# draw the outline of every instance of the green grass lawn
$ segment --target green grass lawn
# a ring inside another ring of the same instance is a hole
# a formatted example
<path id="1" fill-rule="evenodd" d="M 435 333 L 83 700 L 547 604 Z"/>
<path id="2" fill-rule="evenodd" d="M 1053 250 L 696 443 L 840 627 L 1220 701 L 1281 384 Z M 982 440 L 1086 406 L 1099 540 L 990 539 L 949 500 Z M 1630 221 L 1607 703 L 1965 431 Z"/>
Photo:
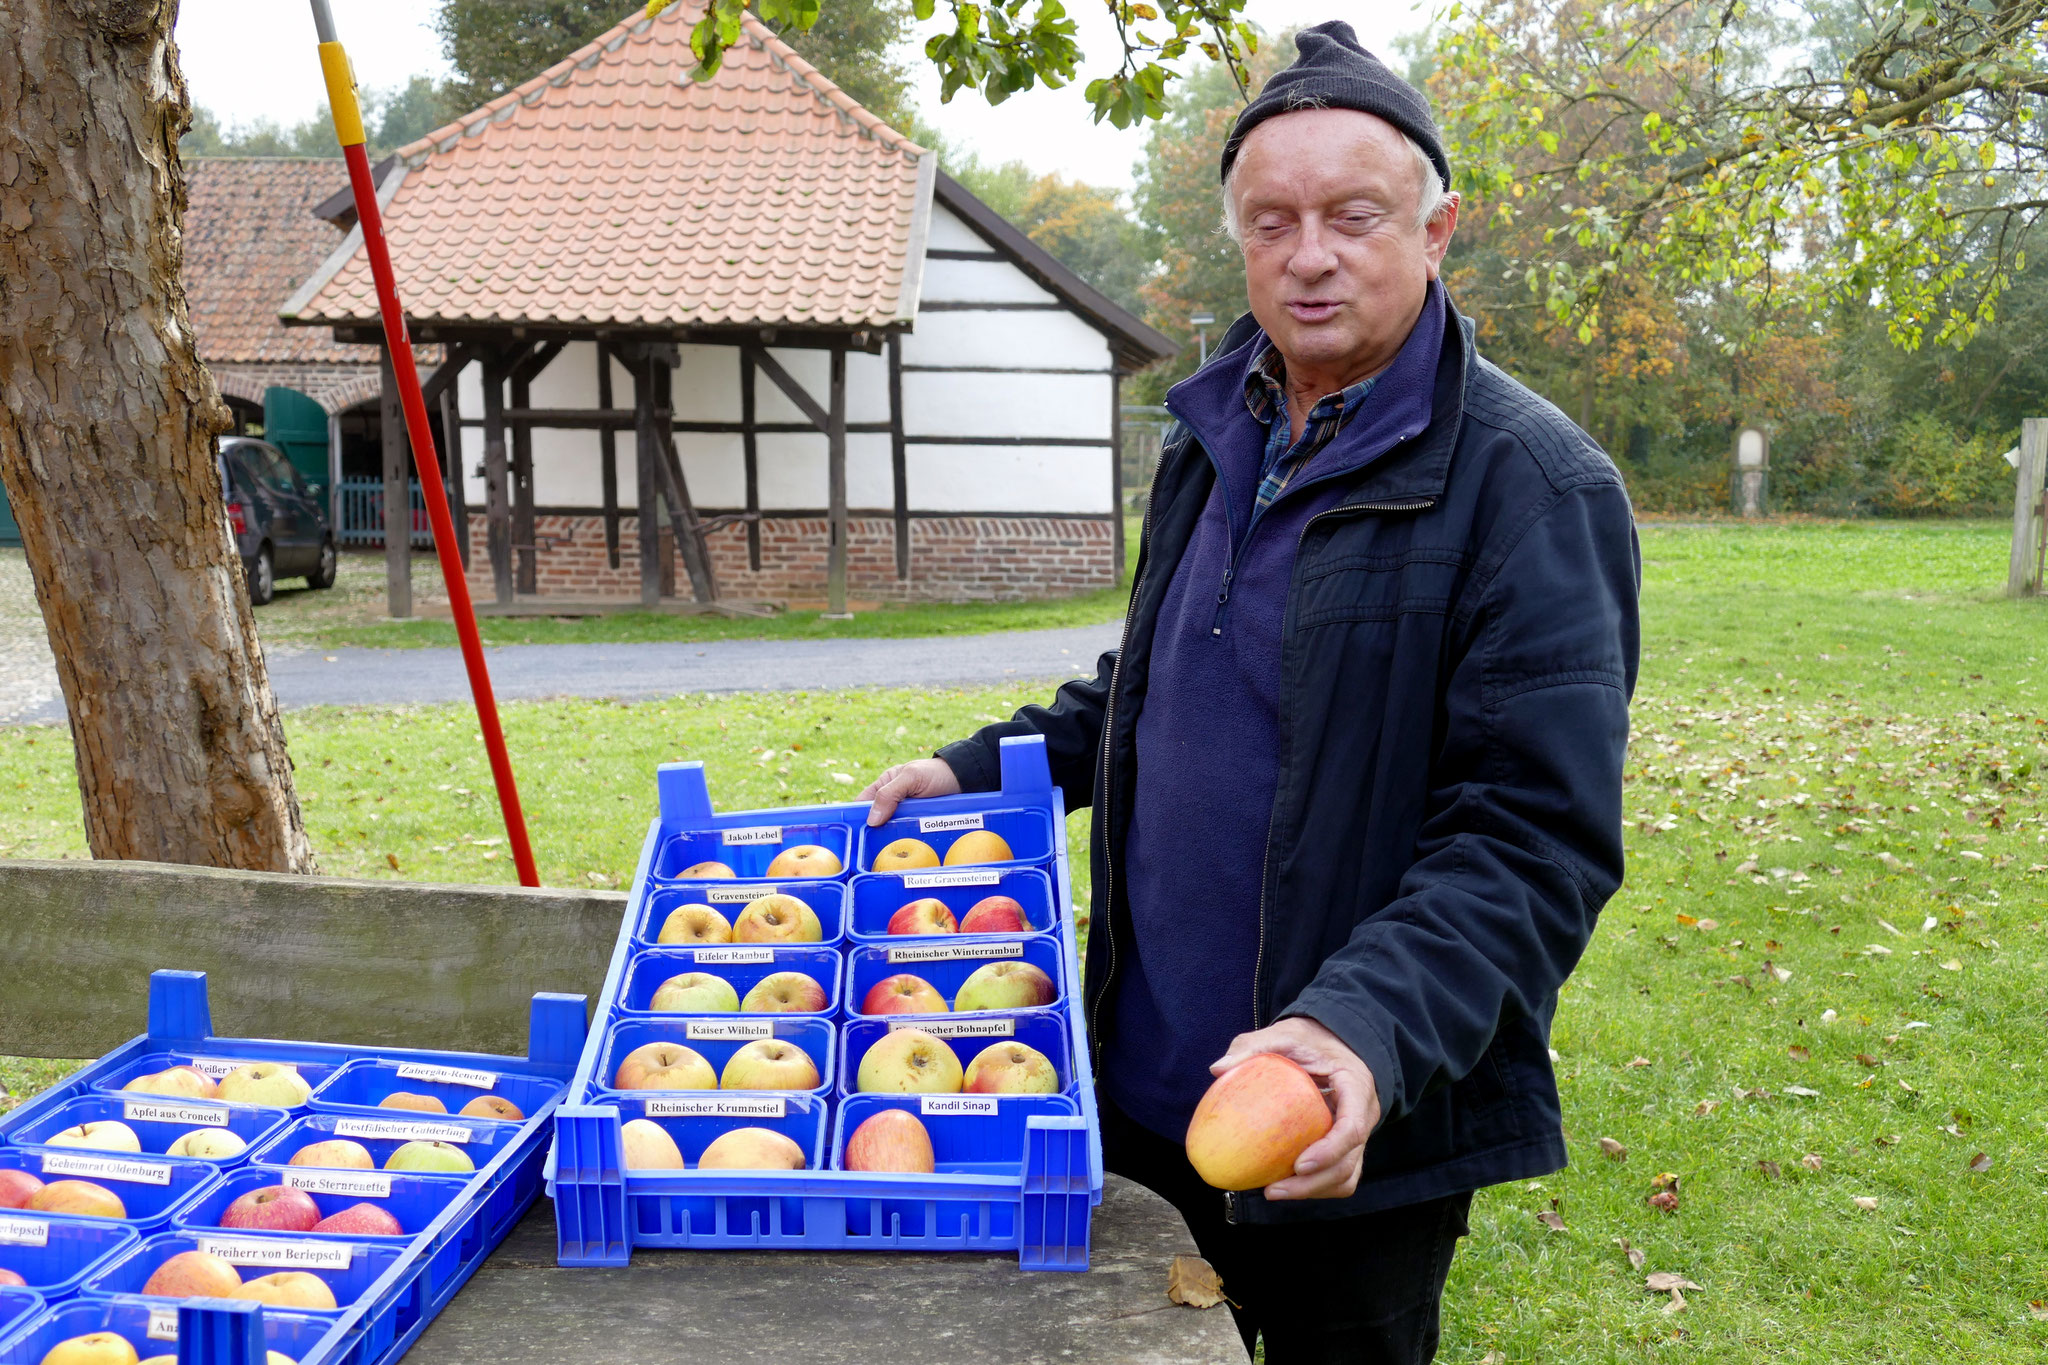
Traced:
<path id="1" fill-rule="evenodd" d="M 2048 603 L 2003 601 L 2006 529 L 1991 523 L 1645 527 L 1645 650 L 1629 773 L 1630 874 L 1562 1001 L 1554 1037 L 1575 1164 L 1555 1177 L 1484 1193 L 1453 1276 L 1442 1359 L 1451 1362 L 2038 1362 L 2047 1350 L 2048 1198 L 2048 945 L 2041 898 L 2048 881 L 2048 713 L 2037 703 Z M 650 767 L 663 758 L 704 758 L 723 807 L 845 799 L 883 763 L 921 753 L 1044 690 L 1005 689 L 692 697 L 640 704 L 536 703 L 505 708 L 546 880 L 620 886 L 631 873 L 651 803 Z M 512 880 L 474 729 L 460 707 L 294 712 L 286 718 L 308 822 L 326 871 L 446 880 Z M 0 857 L 83 855 L 67 735 L 49 728 L 0 732 Z M 1685 1275 L 1684 1308 L 1643 1287 L 1651 1271 Z M 21 1094 L 50 1076 L 0 1065 L 0 1084 Z M 1676 1176 L 1675 1211 L 1645 1202 L 1665 1176 Z"/>

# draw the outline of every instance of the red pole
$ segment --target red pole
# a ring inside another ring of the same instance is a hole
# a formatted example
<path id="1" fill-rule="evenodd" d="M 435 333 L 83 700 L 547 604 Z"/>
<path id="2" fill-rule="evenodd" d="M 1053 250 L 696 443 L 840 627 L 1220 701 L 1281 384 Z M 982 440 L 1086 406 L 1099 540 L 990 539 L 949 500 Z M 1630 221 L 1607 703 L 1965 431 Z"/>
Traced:
<path id="1" fill-rule="evenodd" d="M 326 0 L 312 0 L 327 86 L 376 289 L 384 333 L 400 393 L 409 439 L 418 466 L 433 535 L 520 884 L 533 888 L 540 885 L 509 756 L 502 731 L 444 485 L 383 228 L 351 70 L 334 29 Z"/>

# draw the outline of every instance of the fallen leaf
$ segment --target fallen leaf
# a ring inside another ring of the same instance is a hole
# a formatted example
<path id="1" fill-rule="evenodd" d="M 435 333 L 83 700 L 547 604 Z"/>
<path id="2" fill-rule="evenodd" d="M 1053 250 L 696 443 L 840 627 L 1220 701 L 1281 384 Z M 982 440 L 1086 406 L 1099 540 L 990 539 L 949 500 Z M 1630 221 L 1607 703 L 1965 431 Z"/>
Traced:
<path id="1" fill-rule="evenodd" d="M 1878 925 L 1886 931 L 1896 937 L 1905 937 L 1904 933 L 1883 918 L 1877 918 Z"/>
<path id="2" fill-rule="evenodd" d="M 1479 1365 L 1506 1365 L 1507 1358 L 1504 1353 L 1497 1351 L 1490 1351 L 1480 1359 Z"/>
<path id="3" fill-rule="evenodd" d="M 1711 918 L 1702 918 L 1697 921 L 1696 928 L 1702 932 L 1710 932 L 1718 927 L 1718 922 Z"/>
<path id="4" fill-rule="evenodd" d="M 1678 913 L 1675 917 L 1678 924 L 1685 926 L 1692 926 L 1700 922 L 1695 917 L 1688 914 Z"/>
<path id="5" fill-rule="evenodd" d="M 1766 960 L 1762 965 L 1763 972 L 1777 983 L 1784 984 L 1791 979 L 1792 973 L 1788 970 L 1777 966 L 1771 960 Z"/>
<path id="6" fill-rule="evenodd" d="M 1624 1069 L 1637 1069 L 1650 1067 L 1654 1064 L 1645 1057 L 1638 1056 L 1624 1064 Z"/>
<path id="7" fill-rule="evenodd" d="M 1971 1172 L 1980 1174 L 1988 1171 L 1992 1165 L 1992 1159 L 1987 1153 L 1979 1151 L 1967 1164 L 1966 1169 Z"/>
<path id="8" fill-rule="evenodd" d="M 1777 1162 L 1766 1159 L 1760 1159 L 1755 1163 L 1759 1171 L 1768 1178 L 1777 1179 L 1781 1174 L 1781 1168 Z"/>
<path id="9" fill-rule="evenodd" d="M 400 870 L 400 863 L 395 854 L 387 853 L 386 860 L 389 866 L 393 870 Z"/>
<path id="10" fill-rule="evenodd" d="M 1167 1291 L 1170 1302 L 1199 1309 L 1208 1309 L 1226 1301 L 1220 1276 L 1205 1260 L 1196 1256 L 1176 1255 L 1170 1264 Z"/>
<path id="11" fill-rule="evenodd" d="M 2041 1301 L 2029 1301 L 2028 1306 L 2029 1312 L 2037 1321 L 2048 1321 L 2048 1304 Z"/>
<path id="12" fill-rule="evenodd" d="M 1626 1237 L 1615 1237 L 1614 1242 L 1621 1250 L 1633 1268 L 1640 1269 L 1646 1260 L 1646 1255 L 1640 1249 L 1633 1247 Z"/>
<path id="13" fill-rule="evenodd" d="M 1901 1136 L 1894 1134 L 1878 1135 L 1875 1142 L 1878 1147 L 1896 1146 L 1901 1140 Z"/>
<path id="14" fill-rule="evenodd" d="M 1565 1222 L 1559 1214 L 1552 1210 L 1545 1209 L 1536 1214 L 1537 1220 L 1550 1230 L 1560 1232 L 1566 1230 Z"/>
<path id="15" fill-rule="evenodd" d="M 1666 1314 L 1671 1314 L 1684 1311 L 1688 1306 L 1683 1294 L 1674 1289 L 1670 1294 L 1669 1300 L 1661 1311 Z"/>
<path id="16" fill-rule="evenodd" d="M 1625 1161 L 1628 1155 L 1628 1149 L 1620 1142 L 1609 1137 L 1601 1137 L 1598 1141 L 1599 1149 L 1609 1158 L 1618 1162 Z"/>
<path id="17" fill-rule="evenodd" d="M 1876 1068 L 1884 1065 L 1883 1061 L 1867 1053 L 1856 1053 L 1855 1060 L 1860 1064 L 1869 1068 Z"/>
<path id="18" fill-rule="evenodd" d="M 1674 1190 L 1678 1187 L 1681 1178 L 1677 1173 L 1669 1172 L 1661 1172 L 1653 1177 L 1652 1186 L 1653 1190 Z"/>
<path id="19" fill-rule="evenodd" d="M 1802 1158 L 1801 1165 L 1807 1170 L 1818 1172 L 1822 1170 L 1824 1164 L 1823 1159 L 1819 1154 L 1809 1153 Z"/>
<path id="20" fill-rule="evenodd" d="M 1892 949 L 1880 944 L 1872 943 L 1867 945 L 1861 951 L 1861 956 L 1887 956 L 1892 955 Z"/>
<path id="21" fill-rule="evenodd" d="M 1819 1098 L 1820 1092 L 1811 1088 L 1799 1086 L 1784 1086 L 1781 1092 L 1786 1095 L 1807 1098 Z"/>
<path id="22" fill-rule="evenodd" d="M 1699 1291 L 1702 1287 L 1680 1274 L 1673 1272 L 1652 1272 L 1645 1279 L 1645 1288 L 1651 1292 L 1665 1293 L 1680 1289 Z"/>
<path id="23" fill-rule="evenodd" d="M 1958 959 L 1951 959 L 1938 964 L 1941 970 L 1955 972 L 1959 972 L 1964 968 Z"/>
<path id="24" fill-rule="evenodd" d="M 1810 1050 L 1803 1045 L 1794 1044 L 1788 1046 L 1788 1054 L 1793 1061 L 1804 1062 L 1810 1060 Z"/>
<path id="25" fill-rule="evenodd" d="M 1693 1112 L 1695 1117 L 1703 1117 L 1709 1115 L 1720 1106 L 1720 1102 L 1715 1100 L 1701 1100 L 1695 1107 Z"/>
<path id="26" fill-rule="evenodd" d="M 1676 1192 L 1665 1190 L 1648 1195 L 1645 1202 L 1652 1207 L 1668 1213 L 1675 1212 L 1680 1204 Z"/>
<path id="27" fill-rule="evenodd" d="M 1852 1199 L 1852 1203 L 1856 1208 L 1866 1211 L 1875 1211 L 1878 1206 L 1878 1201 L 1875 1197 L 1863 1196 L 1857 1196 Z"/>

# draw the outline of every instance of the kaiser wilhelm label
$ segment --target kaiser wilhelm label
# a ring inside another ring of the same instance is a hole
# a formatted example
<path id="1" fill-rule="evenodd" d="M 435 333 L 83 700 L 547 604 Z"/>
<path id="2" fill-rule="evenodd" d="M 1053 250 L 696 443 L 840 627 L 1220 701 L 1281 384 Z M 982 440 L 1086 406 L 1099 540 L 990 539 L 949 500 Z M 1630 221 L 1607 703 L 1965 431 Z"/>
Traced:
<path id="1" fill-rule="evenodd" d="M 172 1169 L 169 1165 L 146 1161 L 83 1155 L 76 1153 L 48 1153 L 42 1159 L 42 1173 L 113 1180 L 131 1183 L 166 1186 L 171 1182 Z"/>
<path id="2" fill-rule="evenodd" d="M 174 1342 L 178 1340 L 178 1309 L 174 1307 L 161 1307 L 151 1306 L 148 1311 L 146 1334 L 148 1340 Z"/>
<path id="3" fill-rule="evenodd" d="M 235 1071 L 252 1064 L 242 1061 L 196 1058 L 182 1064 L 190 1067 L 216 1082 Z"/>
<path id="4" fill-rule="evenodd" d="M 963 870 L 918 872 L 901 874 L 901 882 L 906 889 L 927 889 L 953 887 L 999 885 L 1002 873 L 988 869 L 961 869 Z"/>
<path id="5" fill-rule="evenodd" d="M 362 1198 L 387 1199 L 391 1194 L 392 1176 L 388 1174 L 293 1167 L 281 1173 L 281 1182 L 285 1188 L 313 1193 Z"/>
<path id="6" fill-rule="evenodd" d="M 402 1063 L 397 1068 L 397 1075 L 403 1079 L 456 1085 L 485 1090 L 494 1089 L 497 1077 L 494 1073 L 432 1064 L 416 1063 Z"/>
<path id="7" fill-rule="evenodd" d="M 732 828 L 722 831 L 722 843 L 729 846 L 744 845 L 773 845 L 783 843 L 783 832 L 782 827 L 756 826 Z"/>
<path id="8" fill-rule="evenodd" d="M 685 1036 L 691 1040 L 716 1041 L 751 1041 L 774 1037 L 774 1021 L 766 1019 L 755 1020 L 725 1019 L 691 1019 L 685 1022 Z"/>
<path id="9" fill-rule="evenodd" d="M 918 821 L 919 833 L 924 834 L 978 830 L 985 828 L 982 814 L 977 812 L 942 816 L 920 817 Z"/>
<path id="10" fill-rule="evenodd" d="M 334 1132 L 337 1137 L 383 1139 L 394 1139 L 402 1141 L 440 1141 L 455 1144 L 465 1144 L 475 1139 L 476 1133 L 467 1126 L 441 1123 L 356 1119 L 342 1119 L 335 1122 Z"/>
<path id="11" fill-rule="evenodd" d="M 650 1099 L 645 1102 L 645 1113 L 649 1117 L 783 1118 L 787 1112 L 787 1101 L 782 1097 L 692 1097 L 669 1099 Z"/>
<path id="12" fill-rule="evenodd" d="M 736 904 L 747 903 L 778 893 L 779 887 L 771 885 L 758 885 L 739 887 L 715 887 L 702 889 L 703 902 L 709 904 Z"/>
<path id="13" fill-rule="evenodd" d="M 940 1115 L 970 1115 L 993 1116 L 998 1113 L 998 1099 L 994 1096 L 944 1095 L 925 1094 L 920 1097 L 920 1113 L 925 1116 Z"/>
<path id="14" fill-rule="evenodd" d="M 693 950 L 693 961 L 700 965 L 717 964 L 769 964 L 775 961 L 774 949 L 764 946 L 758 947 L 749 946 L 745 947 L 720 947 L 700 948 Z"/>
<path id="15" fill-rule="evenodd" d="M 1004 941 L 995 943 L 939 944 L 920 946 L 894 947 L 887 949 L 887 959 L 890 963 L 925 962 L 944 960 L 989 958 L 993 959 L 1019 957 L 1024 946 L 1021 941 Z"/>
<path id="16" fill-rule="evenodd" d="M 31 1219 L 0 1216 L 0 1245 L 8 1245 L 42 1247 L 47 1245 L 50 1224 Z"/>
<path id="17" fill-rule="evenodd" d="M 195 1239 L 198 1250 L 238 1266 L 280 1266 L 302 1270 L 348 1270 L 357 1248 L 345 1243 L 318 1243 L 263 1239 L 229 1240 L 201 1236 Z"/>
<path id="18" fill-rule="evenodd" d="M 887 1030 L 893 1032 L 908 1028 L 916 1029 L 937 1037 L 1007 1037 L 1015 1035 L 1015 1019 L 1006 1018 L 983 1018 L 891 1020 Z"/>
<path id="19" fill-rule="evenodd" d="M 229 1120 L 228 1110 L 205 1105 L 187 1104 L 170 1101 L 123 1100 L 123 1118 L 129 1122 L 160 1122 L 185 1124 L 206 1127 L 227 1127 Z"/>

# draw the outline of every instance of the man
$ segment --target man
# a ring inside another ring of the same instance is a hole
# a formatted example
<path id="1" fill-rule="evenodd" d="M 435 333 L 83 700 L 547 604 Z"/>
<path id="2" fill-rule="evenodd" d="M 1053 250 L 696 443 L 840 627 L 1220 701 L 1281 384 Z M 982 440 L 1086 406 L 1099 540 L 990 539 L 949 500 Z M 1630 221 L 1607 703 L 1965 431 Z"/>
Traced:
<path id="1" fill-rule="evenodd" d="M 997 787 L 1001 736 L 1040 733 L 1069 807 L 1093 804 L 1093 912 L 1085 976 L 1107 1164 L 1175 1202 L 1224 1284 L 1248 1347 L 1262 1335 L 1268 1361 L 1427 1362 L 1435 1353 L 1443 1285 L 1475 1188 L 1555 1171 L 1567 1160 L 1547 1038 L 1556 996 L 1622 875 L 1621 774 L 1636 661 L 1638 560 L 1629 504 L 1610 460 L 1558 411 L 1481 359 L 1437 278 L 1459 211 L 1427 101 L 1330 22 L 1299 35 L 1299 55 L 1239 116 L 1221 155 L 1226 224 L 1242 249 L 1251 304 L 1208 365 L 1167 395 L 1178 424 L 1161 457 L 1122 644 L 1093 677 L 930 758 L 888 770 L 869 789 L 877 824 L 904 798 Z M 1270 1050 L 1316 1074 L 1334 1108 L 1334 1128 L 1266 1190 L 1221 1194 L 1196 1178 L 1180 1144 L 1211 1076 Z"/>

